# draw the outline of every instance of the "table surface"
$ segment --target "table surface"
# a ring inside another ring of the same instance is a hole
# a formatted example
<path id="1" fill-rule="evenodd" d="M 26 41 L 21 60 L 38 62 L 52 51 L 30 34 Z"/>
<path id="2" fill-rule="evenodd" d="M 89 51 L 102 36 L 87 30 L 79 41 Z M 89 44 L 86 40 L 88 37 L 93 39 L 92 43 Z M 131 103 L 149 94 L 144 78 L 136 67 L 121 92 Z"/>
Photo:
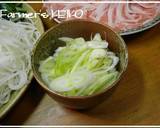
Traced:
<path id="1" fill-rule="evenodd" d="M 78 111 L 68 109 L 61 106 L 57 103 L 41 90 L 34 79 L 29 88 L 18 102 L 0 123 L 2 124 L 33 125 L 79 125 L 83 124 L 86 125 L 103 124 L 107 125 L 126 124 L 144 124 L 142 125 L 151 124 L 160 124 L 160 67 L 160 24 L 146 31 L 133 35 L 124 38 L 125 41 L 128 47 L 129 57 L 129 62 L 127 70 L 124 76 L 120 81 L 119 85 L 111 96 L 105 101 L 101 104 L 92 109 L 88 110 Z M 42 4 L 32 4 L 33 8 L 39 10 Z M 49 24 L 44 21 L 46 28 L 50 27 Z"/>

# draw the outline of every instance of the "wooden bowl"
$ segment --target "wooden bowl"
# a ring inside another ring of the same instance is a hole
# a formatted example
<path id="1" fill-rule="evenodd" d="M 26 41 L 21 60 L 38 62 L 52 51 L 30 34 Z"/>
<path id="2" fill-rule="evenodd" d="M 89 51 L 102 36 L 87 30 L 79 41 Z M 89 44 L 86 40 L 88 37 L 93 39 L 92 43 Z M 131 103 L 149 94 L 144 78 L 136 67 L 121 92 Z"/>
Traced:
<path id="1" fill-rule="evenodd" d="M 32 66 L 34 75 L 36 79 L 40 85 L 47 93 L 49 95 L 58 102 L 63 105 L 70 108 L 75 109 L 84 109 L 92 107 L 98 104 L 108 97 L 113 91 L 115 88 L 116 83 L 119 81 L 122 74 L 125 70 L 127 66 L 128 62 L 128 55 L 126 46 L 121 36 L 114 31 L 108 26 L 105 26 L 101 24 L 89 21 L 83 20 L 69 20 L 71 21 L 66 21 L 55 26 L 50 29 L 41 36 L 37 43 L 33 51 L 32 60 Z M 65 44 L 61 42 L 57 41 L 59 37 L 73 37 L 71 38 L 82 37 L 86 39 L 84 40 L 90 40 L 91 35 L 93 35 L 96 33 L 100 33 L 103 39 L 106 39 L 109 43 L 109 48 L 119 56 L 120 60 L 118 67 L 119 75 L 117 79 L 113 84 L 102 91 L 96 94 L 91 95 L 87 96 L 74 96 L 76 97 L 70 96 L 65 96 L 54 91 L 48 88 L 48 87 L 42 79 L 41 76 L 40 72 L 38 70 L 40 65 L 40 61 L 44 60 L 51 55 L 53 55 L 55 50 L 60 46 L 64 46 Z"/>

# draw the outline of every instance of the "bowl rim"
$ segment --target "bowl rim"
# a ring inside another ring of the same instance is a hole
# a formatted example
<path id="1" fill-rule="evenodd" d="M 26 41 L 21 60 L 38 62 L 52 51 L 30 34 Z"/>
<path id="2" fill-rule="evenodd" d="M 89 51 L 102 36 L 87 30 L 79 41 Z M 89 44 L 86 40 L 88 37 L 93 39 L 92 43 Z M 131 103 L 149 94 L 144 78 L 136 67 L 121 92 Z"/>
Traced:
<path id="1" fill-rule="evenodd" d="M 99 95 L 103 94 L 110 89 L 116 85 L 120 80 L 120 79 L 126 70 L 128 65 L 128 52 L 127 47 L 124 40 L 123 39 L 120 34 L 119 34 L 110 27 L 111 26 L 105 25 L 103 24 L 98 22 L 85 20 L 83 19 L 74 19 L 72 20 L 68 20 L 54 26 L 49 29 L 44 33 L 43 33 L 37 41 L 37 42 L 32 51 L 31 59 L 32 69 L 34 76 L 40 86 L 46 91 L 48 92 L 46 93 L 51 93 L 57 96 L 62 98 L 73 99 L 82 99 L 80 100 L 84 99 L 98 96 Z M 120 40 L 122 45 L 123 45 L 125 53 L 125 63 L 124 68 L 119 74 L 117 78 L 111 85 L 107 87 L 103 90 L 97 93 L 85 96 L 66 96 L 55 91 L 50 89 L 45 82 L 40 80 L 38 75 L 35 69 L 34 61 L 35 63 L 34 59 L 33 59 L 38 45 L 41 39 L 45 36 L 46 36 L 47 33 L 58 27 L 62 24 L 65 24 L 69 22 L 86 22 L 95 24 L 105 27 L 109 28 Z"/>

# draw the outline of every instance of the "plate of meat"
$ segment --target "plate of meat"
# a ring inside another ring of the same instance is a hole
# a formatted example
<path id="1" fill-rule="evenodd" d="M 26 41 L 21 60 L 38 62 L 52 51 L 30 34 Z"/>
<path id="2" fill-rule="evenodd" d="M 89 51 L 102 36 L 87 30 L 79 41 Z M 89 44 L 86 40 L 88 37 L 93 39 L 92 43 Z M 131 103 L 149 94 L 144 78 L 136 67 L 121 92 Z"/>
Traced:
<path id="1" fill-rule="evenodd" d="M 128 35 L 143 31 L 150 28 L 154 26 L 160 22 L 160 3 L 146 3 L 132 2 L 120 3 L 116 2 L 118 3 L 46 3 L 43 5 L 49 15 L 55 10 L 69 10 L 74 11 L 79 9 L 83 10 L 83 16 L 80 18 L 84 19 L 94 21 L 111 26 L 113 29 L 122 35 Z M 68 17 L 70 18 L 61 19 L 56 17 L 52 18 L 57 22 L 62 22 L 65 20 L 75 19 L 75 17 Z"/>

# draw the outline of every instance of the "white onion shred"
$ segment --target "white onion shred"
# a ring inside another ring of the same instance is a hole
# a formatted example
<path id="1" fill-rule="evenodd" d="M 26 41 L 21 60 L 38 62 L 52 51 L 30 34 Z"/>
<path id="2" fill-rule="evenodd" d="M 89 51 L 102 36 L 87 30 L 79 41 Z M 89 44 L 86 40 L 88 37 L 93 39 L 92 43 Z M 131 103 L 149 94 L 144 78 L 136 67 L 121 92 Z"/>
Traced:
<path id="1" fill-rule="evenodd" d="M 28 75 L 31 69 L 31 51 L 33 47 L 34 44 L 40 35 L 33 23 L 25 22 L 19 22 L 15 23 L 7 20 L 0 19 L 0 106 L 8 102 L 10 97 L 10 93 L 14 90 L 18 90 L 19 89 L 28 83 Z"/>

